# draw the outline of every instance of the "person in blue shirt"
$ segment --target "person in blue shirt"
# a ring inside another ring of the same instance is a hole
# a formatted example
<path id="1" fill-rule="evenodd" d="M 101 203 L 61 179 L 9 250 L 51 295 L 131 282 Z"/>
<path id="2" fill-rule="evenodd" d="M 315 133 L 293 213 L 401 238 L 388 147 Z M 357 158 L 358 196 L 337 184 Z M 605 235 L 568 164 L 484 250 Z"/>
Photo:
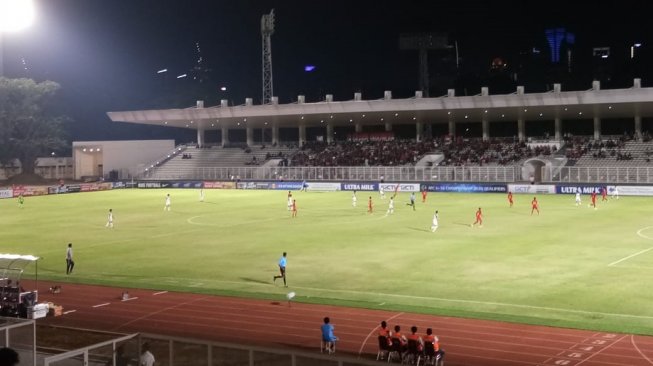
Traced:
<path id="1" fill-rule="evenodd" d="M 287 287 L 286 278 L 286 271 L 287 257 L 287 253 L 283 251 L 283 256 L 279 259 L 278 264 L 280 272 L 280 276 L 273 276 L 273 282 L 276 282 L 276 279 L 281 278 L 283 279 L 284 285 L 286 287 Z"/>
<path id="2" fill-rule="evenodd" d="M 322 340 L 325 342 L 331 342 L 335 343 L 338 339 L 339 338 L 334 335 L 334 326 L 330 324 L 330 320 L 329 316 L 324 318 L 324 323 L 321 327 L 322 336 Z M 327 351 L 330 353 L 334 352 L 334 349 L 328 348 L 327 347 Z M 332 347 L 336 347 L 334 343 Z"/>

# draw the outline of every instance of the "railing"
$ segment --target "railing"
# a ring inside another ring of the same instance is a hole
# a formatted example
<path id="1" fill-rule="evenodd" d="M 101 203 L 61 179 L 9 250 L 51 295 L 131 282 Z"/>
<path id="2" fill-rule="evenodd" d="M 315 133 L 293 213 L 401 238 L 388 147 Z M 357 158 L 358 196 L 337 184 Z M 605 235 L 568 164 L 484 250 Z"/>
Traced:
<path id="1" fill-rule="evenodd" d="M 343 180 L 352 181 L 377 181 L 384 180 L 388 182 L 420 181 L 425 182 L 431 181 L 436 182 L 448 181 L 465 182 L 513 182 L 520 179 L 521 167 L 515 166 L 505 166 L 463 167 L 459 166 L 445 167 L 421 167 L 408 166 L 404 167 L 198 167 L 184 171 L 167 174 L 152 172 L 146 172 L 141 179 L 158 180 L 215 180 L 220 181 L 239 180 L 312 180 L 339 181 Z"/>
<path id="2" fill-rule="evenodd" d="M 542 167 L 542 177 L 550 177 L 550 182 L 573 183 L 610 183 L 629 184 L 627 183 L 648 184 L 653 183 L 653 167 L 563 167 L 558 170 L 554 170 L 549 167 Z"/>

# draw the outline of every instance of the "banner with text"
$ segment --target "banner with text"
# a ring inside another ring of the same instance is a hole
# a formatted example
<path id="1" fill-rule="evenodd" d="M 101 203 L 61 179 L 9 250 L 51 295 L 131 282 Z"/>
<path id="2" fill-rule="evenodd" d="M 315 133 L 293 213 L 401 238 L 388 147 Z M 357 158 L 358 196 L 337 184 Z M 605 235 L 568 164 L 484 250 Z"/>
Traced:
<path id="1" fill-rule="evenodd" d="M 446 192 L 469 193 L 503 193 L 507 191 L 505 184 L 484 184 L 480 183 L 470 184 L 448 183 L 432 183 L 428 184 L 422 184 L 421 190 L 425 189 L 430 192 Z"/>
<path id="2" fill-rule="evenodd" d="M 0 199 L 12 198 L 13 196 L 13 190 L 11 189 L 0 189 Z"/>
<path id="3" fill-rule="evenodd" d="M 340 191 L 341 189 L 341 183 L 325 182 L 308 182 L 307 185 L 307 190 L 310 191 Z"/>
<path id="4" fill-rule="evenodd" d="M 380 188 L 378 188 L 378 183 L 372 182 L 367 182 L 365 183 L 341 183 L 341 190 L 344 191 L 376 191 Z"/>
<path id="5" fill-rule="evenodd" d="M 619 195 L 632 196 L 653 196 L 653 186 L 607 186 L 608 194 L 612 195 L 615 194 L 615 188 Z"/>
<path id="6" fill-rule="evenodd" d="M 236 187 L 236 183 L 234 182 L 216 182 L 206 181 L 204 182 L 203 183 L 203 187 L 207 189 L 235 189 Z"/>
<path id="7" fill-rule="evenodd" d="M 358 132 L 352 133 L 347 136 L 349 141 L 392 141 L 395 137 L 393 132 Z"/>
<path id="8" fill-rule="evenodd" d="M 294 181 L 291 181 L 287 182 L 277 182 L 271 183 L 271 185 L 270 189 L 283 190 L 301 190 L 303 187 L 303 182 Z"/>
<path id="9" fill-rule="evenodd" d="M 202 188 L 202 182 L 197 181 L 193 181 L 191 182 L 172 182 L 170 187 L 173 188 L 196 188 L 194 189 Z"/>
<path id="10" fill-rule="evenodd" d="M 419 192 L 420 188 L 420 184 L 414 183 L 379 183 L 379 189 L 385 192 L 395 192 L 393 191 L 402 192 Z"/>
<path id="11" fill-rule="evenodd" d="M 598 185 L 589 185 L 580 184 L 576 185 L 556 185 L 556 193 L 561 194 L 574 194 L 578 193 L 585 194 L 590 194 L 594 192 L 600 194 L 602 190 L 606 186 Z"/>
<path id="12" fill-rule="evenodd" d="M 556 194 L 556 189 L 555 185 L 542 185 L 532 184 L 534 185 L 526 184 L 508 184 L 507 190 L 515 194 Z"/>
<path id="13" fill-rule="evenodd" d="M 48 186 L 30 186 L 16 185 L 12 187 L 13 195 L 15 198 L 21 195 L 25 196 L 29 196 L 48 195 Z"/>

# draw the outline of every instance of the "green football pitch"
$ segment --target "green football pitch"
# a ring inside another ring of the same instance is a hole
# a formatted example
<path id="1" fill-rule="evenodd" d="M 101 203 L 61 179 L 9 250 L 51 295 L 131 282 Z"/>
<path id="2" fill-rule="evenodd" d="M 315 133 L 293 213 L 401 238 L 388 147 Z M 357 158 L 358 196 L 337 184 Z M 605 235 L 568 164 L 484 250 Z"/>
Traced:
<path id="1" fill-rule="evenodd" d="M 429 194 L 427 203 L 418 202 L 415 212 L 407 205 L 408 193 L 398 194 L 393 215 L 386 216 L 387 203 L 374 191 L 375 213 L 366 214 L 368 192 L 358 192 L 358 207 L 352 208 L 351 192 L 294 192 L 300 215 L 292 219 L 286 207 L 286 191 L 205 190 L 205 202 L 199 202 L 199 190 L 162 190 L 122 190 L 27 198 L 22 209 L 16 199 L 0 200 L 1 252 L 40 255 L 39 277 L 56 281 L 258 297 L 282 302 L 289 291 L 297 292 L 296 301 L 333 304 L 603 330 L 653 334 L 653 222 L 651 198 L 624 197 L 599 204 L 598 209 L 589 208 L 587 195 L 582 206 L 576 208 L 573 196 L 562 195 L 540 196 L 541 215 L 530 216 L 530 196 L 515 195 L 515 207 L 509 208 L 504 194 Z M 283 251 L 288 252 L 288 288 L 271 280 L 278 271 L 277 261 Z M 74 275 L 65 275 L 65 251 L 67 242 L 73 242 L 76 265 Z M 484 209 L 484 227 L 470 228 L 477 206 Z M 434 210 L 440 213 L 440 226 L 436 233 L 429 231 Z M 105 225 L 109 207 L 115 212 L 115 228 L 109 230 Z M 172 194 L 172 212 L 163 212 L 165 193 Z"/>

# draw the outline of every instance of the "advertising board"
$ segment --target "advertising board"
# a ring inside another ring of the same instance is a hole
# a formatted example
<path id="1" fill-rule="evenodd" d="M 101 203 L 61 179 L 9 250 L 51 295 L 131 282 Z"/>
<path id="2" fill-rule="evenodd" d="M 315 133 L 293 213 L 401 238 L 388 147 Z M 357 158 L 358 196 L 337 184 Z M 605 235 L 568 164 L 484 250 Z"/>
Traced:
<path id="1" fill-rule="evenodd" d="M 377 191 L 379 188 L 378 183 L 374 182 L 354 182 L 350 183 L 341 183 L 341 190 L 344 191 Z"/>
<path id="2" fill-rule="evenodd" d="M 395 192 L 393 191 L 402 192 L 419 192 L 420 188 L 420 184 L 414 183 L 379 183 L 379 188 L 386 192 Z"/>
<path id="3" fill-rule="evenodd" d="M 555 185 L 519 184 L 508 184 L 507 190 L 515 194 L 556 194 L 556 189 Z"/>
<path id="4" fill-rule="evenodd" d="M 507 192 L 506 184 L 490 184 L 474 183 L 470 184 L 450 183 L 430 183 L 428 184 L 423 184 L 422 189 L 426 188 L 430 192 L 447 192 L 470 193 L 502 193 Z"/>
<path id="5" fill-rule="evenodd" d="M 236 183 L 234 182 L 228 182 L 210 181 L 207 181 L 203 182 L 203 187 L 206 189 L 235 189 L 236 187 Z"/>
<path id="6" fill-rule="evenodd" d="M 600 194 L 602 189 L 606 186 L 600 185 L 594 185 L 579 184 L 575 185 L 556 185 L 556 193 L 561 194 L 574 194 L 578 193 L 585 194 L 590 194 L 595 192 Z"/>
<path id="7" fill-rule="evenodd" d="M 618 195 L 631 196 L 653 196 L 653 186 L 608 186 L 607 189 L 609 195 L 613 195 L 616 188 Z"/>
<path id="8" fill-rule="evenodd" d="M 341 189 L 341 183 L 325 182 L 308 182 L 307 185 L 307 190 L 310 191 L 340 191 Z"/>
<path id="9" fill-rule="evenodd" d="M 11 198 L 13 197 L 13 190 L 11 189 L 0 189 L 0 199 Z"/>

